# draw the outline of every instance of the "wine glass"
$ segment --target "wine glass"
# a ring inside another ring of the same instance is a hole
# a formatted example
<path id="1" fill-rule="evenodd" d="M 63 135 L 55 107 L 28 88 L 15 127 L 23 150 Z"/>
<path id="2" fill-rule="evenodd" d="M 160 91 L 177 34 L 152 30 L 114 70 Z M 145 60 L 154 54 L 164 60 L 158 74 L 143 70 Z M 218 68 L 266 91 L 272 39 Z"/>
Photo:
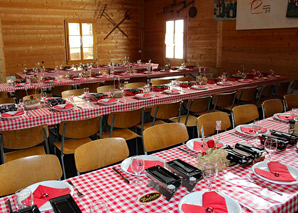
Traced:
<path id="1" fill-rule="evenodd" d="M 218 174 L 218 167 L 217 163 L 207 163 L 207 162 L 203 164 L 203 176 L 205 181 L 207 182 L 208 186 L 208 191 L 211 191 L 211 186 L 212 182 L 214 182 L 215 181 Z"/>
<path id="2" fill-rule="evenodd" d="M 41 94 L 41 101 L 44 102 L 47 96 L 47 93 L 43 92 Z"/>
<path id="3" fill-rule="evenodd" d="M 266 139 L 264 145 L 264 147 L 266 151 L 267 152 L 269 157 L 268 161 L 270 162 L 271 161 L 272 153 L 275 153 L 273 152 L 277 151 L 277 139 Z"/>
<path id="4" fill-rule="evenodd" d="M 108 213 L 109 211 L 107 204 L 102 200 L 98 200 L 100 201 L 96 201 L 92 203 L 91 204 L 90 209 L 90 213 Z"/>
<path id="5" fill-rule="evenodd" d="M 33 206 L 34 202 L 33 195 L 30 189 L 26 188 L 25 189 L 21 189 L 15 192 L 15 201 L 17 210 L 20 210 L 24 208 Z"/>
<path id="6" fill-rule="evenodd" d="M 137 181 L 136 179 L 135 185 L 139 185 L 140 183 L 139 176 L 144 170 L 144 161 L 142 157 L 138 156 L 134 157 L 132 157 L 131 160 L 131 166 L 132 170 L 135 174 L 137 177 Z"/>
<path id="7" fill-rule="evenodd" d="M 257 136 L 260 136 L 261 132 L 262 132 L 264 127 L 262 121 L 257 121 L 259 122 L 254 122 L 253 125 L 253 129 Z M 259 140 L 257 139 L 256 139 L 257 141 Z"/>

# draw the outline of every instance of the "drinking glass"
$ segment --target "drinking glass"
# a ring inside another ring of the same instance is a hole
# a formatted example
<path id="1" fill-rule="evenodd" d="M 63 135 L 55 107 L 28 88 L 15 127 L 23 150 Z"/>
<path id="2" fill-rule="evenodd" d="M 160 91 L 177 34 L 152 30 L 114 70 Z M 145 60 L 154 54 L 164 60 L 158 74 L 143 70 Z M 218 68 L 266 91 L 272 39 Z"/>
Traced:
<path id="1" fill-rule="evenodd" d="M 215 181 L 218 174 L 218 165 L 215 163 L 204 163 L 203 166 L 203 175 L 204 179 L 207 183 L 208 185 L 208 191 L 211 191 L 212 188 L 211 187 L 212 182 L 214 182 Z"/>
<path id="2" fill-rule="evenodd" d="M 41 101 L 44 102 L 47 96 L 47 93 L 43 92 L 42 91 L 41 97 Z"/>
<path id="3" fill-rule="evenodd" d="M 102 200 L 98 200 L 100 201 L 96 201 L 92 203 L 91 204 L 90 209 L 90 213 L 108 213 L 109 211 L 107 204 Z"/>
<path id="4" fill-rule="evenodd" d="M 273 154 L 276 150 L 277 152 L 277 140 L 271 139 L 266 139 L 264 145 L 264 147 L 266 151 L 267 152 L 269 157 L 268 161 L 270 162 L 272 157 L 272 152 Z"/>
<path id="5" fill-rule="evenodd" d="M 30 189 L 26 188 L 24 189 L 22 189 L 15 192 L 15 201 L 17 210 L 20 210 L 24 208 L 33 206 L 34 202 L 33 195 Z"/>
<path id="6" fill-rule="evenodd" d="M 137 177 L 137 181 L 136 179 L 135 185 L 139 185 L 140 184 L 139 175 L 143 172 L 144 168 L 144 161 L 142 157 L 138 156 L 134 157 L 132 157 L 131 160 L 131 166 L 132 170 L 135 174 Z"/>
<path id="7" fill-rule="evenodd" d="M 24 106 L 23 99 L 19 99 L 18 105 L 17 106 L 17 110 L 20 111 L 24 111 Z"/>

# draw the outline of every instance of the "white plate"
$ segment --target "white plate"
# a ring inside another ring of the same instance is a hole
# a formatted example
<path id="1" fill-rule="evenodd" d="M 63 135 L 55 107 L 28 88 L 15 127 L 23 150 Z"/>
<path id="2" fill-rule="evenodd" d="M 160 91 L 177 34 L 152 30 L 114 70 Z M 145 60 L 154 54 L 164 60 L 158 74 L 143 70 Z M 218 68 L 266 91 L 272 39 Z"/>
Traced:
<path id="1" fill-rule="evenodd" d="M 32 192 L 33 193 L 39 185 L 47 186 L 49 187 L 61 189 L 62 188 L 69 188 L 70 190 L 70 194 L 73 195 L 74 191 L 73 187 L 66 182 L 60 181 L 41 181 L 43 182 L 36 183 L 31 185 L 27 187 L 26 188 L 30 189 Z M 39 208 L 40 211 L 43 211 L 52 210 L 52 207 L 49 201 L 48 201 L 40 207 Z"/>
<path id="2" fill-rule="evenodd" d="M 173 92 L 172 90 L 164 90 L 164 93 L 169 94 L 180 94 L 180 91 L 179 91 L 175 92 L 177 91 Z"/>
<path id="3" fill-rule="evenodd" d="M 180 213 L 183 213 L 182 209 L 182 205 L 185 204 L 189 204 L 198 205 L 202 206 L 202 198 L 203 194 L 207 191 L 196 191 L 198 192 L 193 192 L 187 195 L 180 200 L 178 208 Z M 219 195 L 225 198 L 226 202 L 226 205 L 229 213 L 241 213 L 242 211 L 242 210 L 239 204 L 235 200 L 228 196 L 223 193 L 219 192 L 218 193 Z"/>
<path id="4" fill-rule="evenodd" d="M 131 172 L 127 171 L 131 163 L 131 158 L 133 157 L 129 157 L 122 161 L 121 165 L 121 169 L 125 172 L 129 174 L 133 174 L 134 176 L 134 173 L 129 173 Z M 162 159 L 156 156 L 150 155 L 140 155 L 140 157 L 141 157 L 145 160 L 160 161 L 165 163 L 165 160 Z M 144 175 L 143 173 L 142 175 Z"/>
<path id="5" fill-rule="evenodd" d="M 222 82 L 218 82 L 217 85 L 226 86 L 231 86 L 233 84 L 229 82 L 227 83 L 229 84 L 223 84 Z"/>
<path id="6" fill-rule="evenodd" d="M 253 128 L 253 125 L 238 125 L 237 127 L 236 125 L 235 131 L 248 136 L 256 137 L 257 135 L 258 134 L 253 134 L 245 133 L 241 131 L 241 127 L 249 128 Z M 267 131 L 262 133 L 263 134 L 269 134 L 269 130 L 267 128 Z"/>
<path id="7" fill-rule="evenodd" d="M 188 149 L 189 149 L 196 152 L 201 152 L 197 150 L 196 150 L 192 147 L 194 147 L 194 141 L 202 141 L 202 139 L 200 138 L 194 138 L 196 139 L 192 139 L 188 141 L 187 141 L 186 145 Z M 208 139 L 207 137 L 206 142 L 209 140 L 214 140 L 215 142 L 223 144 L 223 148 L 224 146 L 224 145 L 221 141 L 214 139 Z"/>
<path id="8" fill-rule="evenodd" d="M 75 106 L 74 105 L 70 108 L 66 109 L 61 108 L 63 109 L 58 109 L 54 107 L 57 106 L 63 107 L 68 104 L 59 104 L 54 106 L 53 105 L 52 109 L 58 111 L 65 112 L 63 111 L 68 111 L 72 110 Z"/>
<path id="9" fill-rule="evenodd" d="M 7 120 L 14 119 L 24 116 L 26 113 L 25 112 L 21 115 L 9 117 L 2 117 L 2 114 L 0 114 L 0 118 L 5 119 L 9 119 Z M 16 113 L 16 111 L 12 111 L 8 112 L 6 112 L 4 113 L 12 114 Z"/>
<path id="10" fill-rule="evenodd" d="M 291 113 L 277 113 L 273 115 L 274 118 L 280 121 L 288 123 L 290 121 L 288 120 L 284 120 L 279 118 L 278 115 L 291 116 Z"/>
<path id="11" fill-rule="evenodd" d="M 245 83 L 249 83 L 253 81 L 249 79 L 247 80 L 239 79 L 238 82 Z"/>
<path id="12" fill-rule="evenodd" d="M 117 99 L 113 102 L 101 102 L 99 99 L 98 103 L 102 104 L 103 105 L 112 105 L 117 103 L 120 101 Z M 101 100 L 108 101 L 111 99 L 107 98 L 105 99 L 101 99 Z"/>
<path id="13" fill-rule="evenodd" d="M 146 94 L 143 93 L 141 93 L 134 96 L 139 99 L 149 99 L 155 97 L 155 95 L 153 94 L 149 94 L 151 95 L 147 97 L 143 96 Z"/>
<path id="14" fill-rule="evenodd" d="M 262 161 L 264 162 L 260 162 L 253 165 L 252 170 L 255 175 L 262 179 L 272 183 L 284 185 L 291 185 L 298 184 L 298 169 L 294 167 L 284 164 L 286 166 L 293 177 L 294 179 L 295 177 L 296 181 L 286 182 L 288 181 L 276 181 L 268 179 L 256 173 L 255 170 L 257 168 L 267 171 L 270 171 L 267 165 L 269 163 Z"/>
<path id="15" fill-rule="evenodd" d="M 197 85 L 195 85 L 191 87 L 192 89 L 199 90 L 203 90 L 208 89 L 208 85 L 207 87 L 206 84 L 204 88 L 202 88 Z"/>

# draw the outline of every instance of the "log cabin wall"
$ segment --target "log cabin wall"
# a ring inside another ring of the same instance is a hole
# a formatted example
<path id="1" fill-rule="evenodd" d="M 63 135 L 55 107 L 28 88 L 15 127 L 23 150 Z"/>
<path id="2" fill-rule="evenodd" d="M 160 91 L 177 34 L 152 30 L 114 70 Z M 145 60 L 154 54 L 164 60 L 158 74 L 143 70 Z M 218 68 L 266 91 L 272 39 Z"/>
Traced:
<path id="1" fill-rule="evenodd" d="M 3 45 L 2 32 L 1 19 L 0 22 L 0 82 L 5 82 L 5 76 L 6 78 L 5 73 L 6 73 L 5 70 L 5 63 L 4 54 Z"/>
<path id="2" fill-rule="evenodd" d="M 110 31 L 114 26 L 103 17 L 95 22 L 95 30 L 97 46 L 96 46 L 98 62 L 105 64 L 111 61 L 115 63 L 121 62 L 125 56 L 130 56 L 130 59 L 135 61 L 141 57 L 140 53 L 141 43 L 140 36 L 141 32 L 140 17 L 141 0 L 83 0 L 55 0 L 51 1 L 45 0 L 20 0 L 16 1 L 6 0 L 0 0 L 0 17 L 2 20 L 2 33 L 3 37 L 6 71 L 7 76 L 12 75 L 23 70 L 24 66 L 28 68 L 36 66 L 37 62 L 45 61 L 45 67 L 53 67 L 66 63 L 64 20 L 94 20 L 95 13 L 102 8 L 103 4 L 108 4 L 106 11 L 116 23 L 120 22 L 124 17 L 125 12 L 129 10 L 133 19 L 124 21 L 120 28 L 130 37 L 128 39 L 117 29 L 104 41 L 103 39 Z"/>
<path id="3" fill-rule="evenodd" d="M 243 64 L 247 72 L 253 69 L 256 69 L 267 72 L 271 69 L 278 73 L 289 76 L 289 80 L 298 79 L 298 28 L 288 29 L 254 30 L 236 31 L 236 21 L 232 21 L 214 22 L 213 15 L 214 0 L 195 0 L 195 5 L 198 11 L 196 18 L 188 18 L 188 9 L 183 10 L 178 17 L 177 13 L 156 16 L 156 12 L 160 12 L 164 6 L 171 4 L 172 0 L 151 0 L 145 2 L 145 13 L 144 58 L 149 59 L 162 64 L 166 64 L 165 55 L 165 46 L 164 42 L 165 34 L 165 21 L 168 19 L 174 19 L 180 17 L 186 17 L 187 25 L 187 49 L 186 62 L 190 64 L 198 64 L 202 66 L 209 67 L 211 70 L 219 72 L 226 71 L 230 73 L 235 73 Z"/>

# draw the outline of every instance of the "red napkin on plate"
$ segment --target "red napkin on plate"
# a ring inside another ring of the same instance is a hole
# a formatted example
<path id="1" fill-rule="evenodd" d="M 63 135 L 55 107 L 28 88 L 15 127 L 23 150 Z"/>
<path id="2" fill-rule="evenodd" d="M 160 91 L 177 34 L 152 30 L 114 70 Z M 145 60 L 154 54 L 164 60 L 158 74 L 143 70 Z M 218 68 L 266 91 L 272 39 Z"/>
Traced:
<path id="1" fill-rule="evenodd" d="M 102 99 L 98 101 L 100 102 L 105 103 L 111 103 L 116 101 L 118 99 L 114 99 L 112 98 L 107 101 Z"/>
<path id="2" fill-rule="evenodd" d="M 171 93 L 179 93 L 181 91 L 174 89 L 169 91 Z"/>
<path id="3" fill-rule="evenodd" d="M 10 113 L 4 113 L 0 116 L 5 117 L 10 117 L 19 116 L 25 113 L 23 112 L 25 111 L 16 111 L 16 112 L 12 114 Z"/>
<path id="4" fill-rule="evenodd" d="M 298 117 L 298 115 L 277 115 L 280 119 L 285 120 L 291 120 L 295 117 Z"/>
<path id="5" fill-rule="evenodd" d="M 192 204 L 183 204 L 182 207 L 182 211 L 185 213 L 206 213 L 207 208 L 212 209 L 214 213 L 228 213 L 228 210 L 226 204 L 225 198 L 221 196 L 216 192 L 214 191 L 210 191 L 212 192 L 205 192 L 202 197 L 202 202 L 203 206 L 194 205 Z"/>
<path id="6" fill-rule="evenodd" d="M 72 105 L 74 104 L 67 104 L 63 107 L 57 105 L 53 107 L 56 109 L 69 109 L 74 106 Z"/>
<path id="7" fill-rule="evenodd" d="M 203 142 L 201 141 L 194 141 L 193 148 L 194 150 L 198 151 L 205 152 L 205 150 L 203 146 Z M 223 146 L 224 145 L 220 143 L 216 143 L 216 148 L 219 148 Z M 205 148 L 208 149 L 210 148 L 208 146 L 206 142 Z"/>
<path id="8" fill-rule="evenodd" d="M 284 182 L 296 181 L 296 180 L 290 173 L 288 169 L 285 165 L 275 161 L 273 161 L 268 163 L 268 167 L 270 171 L 270 172 L 257 168 L 255 170 L 256 173 L 268 179 L 275 181 L 286 181 Z"/>
<path id="9" fill-rule="evenodd" d="M 158 161 L 148 160 L 144 160 L 144 170 L 151 167 L 159 165 L 160 166 L 164 167 L 164 162 L 159 161 L 157 160 Z M 130 165 L 127 171 L 131 173 L 134 173 L 131 168 L 131 167 Z"/>
<path id="10" fill-rule="evenodd" d="M 240 127 L 240 128 L 243 133 L 252 134 L 256 134 L 255 130 L 253 129 L 255 128 L 245 127 Z M 268 130 L 265 128 L 263 128 L 261 132 L 262 133 L 264 133 Z"/>
<path id="11" fill-rule="evenodd" d="M 144 97 L 151 97 L 152 95 L 148 93 L 147 93 L 142 96 Z"/>
<path id="12" fill-rule="evenodd" d="M 207 86 L 203 85 L 199 85 L 196 87 L 201 88 L 205 88 Z"/>
<path id="13" fill-rule="evenodd" d="M 51 199 L 54 198 L 71 193 L 69 188 L 63 188 L 61 189 L 49 187 L 47 186 L 39 185 L 33 193 L 34 203 L 38 207 L 42 206 L 44 204 Z"/>

